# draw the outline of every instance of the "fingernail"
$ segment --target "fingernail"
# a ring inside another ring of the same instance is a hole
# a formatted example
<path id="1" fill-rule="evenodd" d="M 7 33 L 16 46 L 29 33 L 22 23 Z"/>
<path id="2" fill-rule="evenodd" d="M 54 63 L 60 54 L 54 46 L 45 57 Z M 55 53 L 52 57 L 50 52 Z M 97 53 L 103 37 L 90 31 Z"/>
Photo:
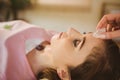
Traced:
<path id="1" fill-rule="evenodd" d="M 105 38 L 106 37 L 103 33 L 107 30 L 104 28 L 100 29 L 97 30 L 97 31 L 93 33 L 93 36 L 97 38 Z"/>
<path id="2" fill-rule="evenodd" d="M 99 33 L 93 33 L 93 37 L 100 38 L 105 38 L 107 37 L 103 34 Z"/>

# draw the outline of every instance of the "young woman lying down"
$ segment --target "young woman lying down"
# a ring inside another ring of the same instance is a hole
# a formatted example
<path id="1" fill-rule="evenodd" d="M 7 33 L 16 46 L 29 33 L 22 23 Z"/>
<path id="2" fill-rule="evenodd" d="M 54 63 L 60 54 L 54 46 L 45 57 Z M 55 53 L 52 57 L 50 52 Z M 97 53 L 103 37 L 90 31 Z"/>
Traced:
<path id="1" fill-rule="evenodd" d="M 119 65 L 120 58 L 120 54 L 118 46 L 111 40 L 104 40 L 93 37 L 93 33 L 84 34 L 80 34 L 80 32 L 72 28 L 68 29 L 66 32 L 54 33 L 52 31 L 48 31 L 42 28 L 39 28 L 39 26 L 32 25 L 24 22 L 22 21 L 15 21 L 11 22 L 7 22 L 7 25 L 9 24 L 10 26 L 10 23 L 12 27 L 6 30 L 3 26 L 0 30 L 0 59 L 0 66 L 1 64 L 0 71 L 0 79 L 3 80 L 36 80 L 36 79 L 40 80 L 44 79 L 53 80 L 119 80 L 120 78 L 120 63 Z M 42 41 L 42 42 L 39 46 L 39 44 L 32 50 L 28 53 L 26 55 L 25 48 L 25 42 L 30 39 L 38 39 Z M 1 25 L 6 24 L 6 23 L 1 23 Z"/>

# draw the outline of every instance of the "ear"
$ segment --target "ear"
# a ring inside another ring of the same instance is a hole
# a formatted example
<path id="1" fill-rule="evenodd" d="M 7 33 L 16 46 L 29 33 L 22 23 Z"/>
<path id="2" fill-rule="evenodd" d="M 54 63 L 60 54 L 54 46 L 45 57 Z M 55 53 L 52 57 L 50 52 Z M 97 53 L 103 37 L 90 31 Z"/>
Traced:
<path id="1" fill-rule="evenodd" d="M 57 69 L 57 73 L 61 79 L 62 80 L 71 80 L 71 77 L 69 71 L 67 67 L 60 67 L 58 68 Z"/>

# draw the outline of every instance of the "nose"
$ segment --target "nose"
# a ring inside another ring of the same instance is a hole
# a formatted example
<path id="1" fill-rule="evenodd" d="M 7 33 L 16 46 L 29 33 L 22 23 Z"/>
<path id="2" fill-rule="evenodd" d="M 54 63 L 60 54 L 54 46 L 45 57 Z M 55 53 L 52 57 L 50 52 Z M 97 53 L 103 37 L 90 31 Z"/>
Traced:
<path id="1" fill-rule="evenodd" d="M 69 35 L 77 34 L 78 36 L 78 34 L 81 35 L 82 35 L 80 32 L 73 28 L 69 28 L 67 32 Z"/>

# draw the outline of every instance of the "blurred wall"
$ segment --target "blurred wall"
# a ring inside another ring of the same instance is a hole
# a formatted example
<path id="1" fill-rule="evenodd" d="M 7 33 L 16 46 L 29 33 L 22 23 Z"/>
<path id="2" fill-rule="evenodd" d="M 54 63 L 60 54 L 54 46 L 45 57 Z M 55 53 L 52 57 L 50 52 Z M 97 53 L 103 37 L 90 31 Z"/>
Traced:
<path id="1" fill-rule="evenodd" d="M 102 4 L 105 2 L 120 3 L 120 0 L 92 0 L 91 4 L 90 9 L 86 11 L 82 10 L 78 11 L 74 11 L 54 10 L 41 9 L 39 6 L 36 6 L 36 8 L 22 12 L 21 14 L 20 12 L 20 16 L 24 17 L 26 19 L 31 23 L 47 29 L 61 31 L 65 31 L 70 27 L 76 28 L 77 29 L 82 32 L 91 32 L 95 31 L 95 28 L 97 24 L 100 19 L 101 15 L 101 12 Z"/>

